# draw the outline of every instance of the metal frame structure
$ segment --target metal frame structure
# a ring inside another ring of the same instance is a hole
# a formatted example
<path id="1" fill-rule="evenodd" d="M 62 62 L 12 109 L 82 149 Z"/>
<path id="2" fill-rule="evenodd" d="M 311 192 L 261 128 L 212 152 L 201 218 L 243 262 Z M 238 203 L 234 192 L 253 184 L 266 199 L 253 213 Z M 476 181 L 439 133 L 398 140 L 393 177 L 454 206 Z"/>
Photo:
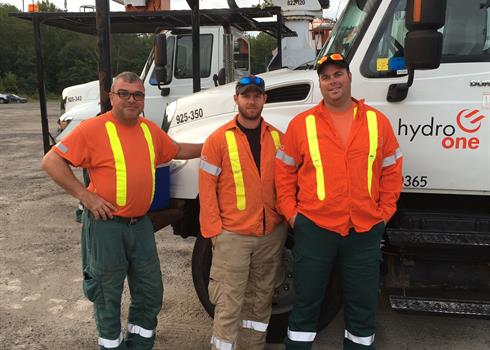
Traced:
<path id="1" fill-rule="evenodd" d="M 9 13 L 9 16 L 33 22 L 34 40 L 37 62 L 37 85 L 40 101 L 41 118 L 44 152 L 47 153 L 54 143 L 54 138 L 50 135 L 48 123 L 41 35 L 41 24 L 86 34 L 97 35 L 98 39 L 99 75 L 101 103 L 101 113 L 111 108 L 108 96 L 112 80 L 110 45 L 110 34 L 119 33 L 153 33 L 165 29 L 169 30 L 186 27 L 193 27 L 193 70 L 199 72 L 199 42 L 200 26 L 213 26 L 220 25 L 226 28 L 232 26 L 241 31 L 259 31 L 264 32 L 277 38 L 279 55 L 281 57 L 281 41 L 283 37 L 293 37 L 297 34 L 284 25 L 280 7 L 271 7 L 263 9 L 253 8 L 209 9 L 199 10 L 199 0 L 187 0 L 191 10 L 180 10 L 149 12 L 109 12 L 109 0 L 96 0 L 96 12 L 84 13 L 56 12 L 47 12 L 27 13 L 23 12 Z M 193 75 L 193 92 L 200 91 L 200 79 L 198 75 Z M 256 18 L 267 18 L 277 16 L 277 21 L 260 22 Z"/>

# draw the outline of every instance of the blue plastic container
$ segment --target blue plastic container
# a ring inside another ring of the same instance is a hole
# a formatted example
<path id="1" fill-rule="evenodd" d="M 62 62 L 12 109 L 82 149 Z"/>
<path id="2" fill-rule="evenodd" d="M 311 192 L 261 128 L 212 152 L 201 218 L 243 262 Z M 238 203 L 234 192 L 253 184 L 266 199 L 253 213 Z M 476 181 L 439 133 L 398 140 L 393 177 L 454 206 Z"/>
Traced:
<path id="1" fill-rule="evenodd" d="M 156 168 L 155 181 L 155 189 L 154 198 L 149 210 L 150 212 L 167 208 L 169 206 L 170 186 L 170 169 L 169 165 L 165 165 Z"/>

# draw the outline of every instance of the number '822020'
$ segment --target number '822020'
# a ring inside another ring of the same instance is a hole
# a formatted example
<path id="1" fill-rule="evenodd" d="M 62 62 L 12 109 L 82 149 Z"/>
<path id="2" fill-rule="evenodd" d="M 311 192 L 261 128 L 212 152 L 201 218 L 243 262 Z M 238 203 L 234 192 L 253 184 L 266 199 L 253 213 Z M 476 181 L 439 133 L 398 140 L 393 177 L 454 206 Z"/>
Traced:
<path id="1" fill-rule="evenodd" d="M 287 3 L 288 6 L 301 5 L 305 5 L 305 1 L 307 0 L 288 0 Z"/>
<path id="2" fill-rule="evenodd" d="M 177 124 L 179 124 L 198 119 L 203 117 L 203 109 L 201 108 L 197 108 L 197 109 L 189 111 L 184 113 L 178 114 L 176 116 L 176 120 Z"/>
<path id="3" fill-rule="evenodd" d="M 424 175 L 423 176 L 415 175 L 416 176 L 410 175 L 405 175 L 403 178 L 403 185 L 404 187 L 417 188 L 423 188 L 427 186 L 428 184 L 428 176 Z"/>

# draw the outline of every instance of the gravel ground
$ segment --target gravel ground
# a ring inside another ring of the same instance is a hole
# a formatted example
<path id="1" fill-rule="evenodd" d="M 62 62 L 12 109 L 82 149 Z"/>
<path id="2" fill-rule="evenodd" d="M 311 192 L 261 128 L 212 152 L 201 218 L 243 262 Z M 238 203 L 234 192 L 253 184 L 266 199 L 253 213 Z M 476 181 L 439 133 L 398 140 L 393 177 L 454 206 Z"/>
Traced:
<path id="1" fill-rule="evenodd" d="M 0 349 L 70 349 L 97 349 L 95 325 L 91 317 L 91 304 L 84 298 L 81 286 L 80 249 L 80 225 L 74 221 L 74 212 L 77 202 L 54 184 L 38 167 L 42 154 L 42 139 L 38 103 L 0 105 L 0 112 L 0 326 Z M 156 233 L 162 267 L 165 290 L 164 307 L 160 315 L 155 349 L 196 350 L 208 348 L 212 322 L 199 303 L 192 285 L 190 261 L 194 239 L 175 237 L 168 228 Z M 477 350 L 490 349 L 490 322 L 486 320 L 410 315 L 401 315 L 390 310 L 385 303 L 381 303 L 378 316 L 377 349 L 416 350 L 453 350 Z M 329 327 L 318 335 L 314 350 L 341 349 L 343 326 L 340 314 Z M 55 128 L 58 103 L 48 103 L 51 127 Z M 128 294 L 127 287 L 124 293 L 123 318 L 127 315 Z M 267 350 L 283 349 L 282 345 L 268 345 Z"/>

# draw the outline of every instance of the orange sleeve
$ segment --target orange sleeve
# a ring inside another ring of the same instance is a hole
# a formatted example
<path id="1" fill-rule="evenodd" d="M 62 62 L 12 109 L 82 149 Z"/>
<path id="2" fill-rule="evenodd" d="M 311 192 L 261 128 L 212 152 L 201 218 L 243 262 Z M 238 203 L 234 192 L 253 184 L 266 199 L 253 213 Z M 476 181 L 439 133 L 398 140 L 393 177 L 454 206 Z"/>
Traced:
<path id="1" fill-rule="evenodd" d="M 380 182 L 379 189 L 379 205 L 383 213 L 383 218 L 387 221 L 393 216 L 396 211 L 396 204 L 399 198 L 403 183 L 402 166 L 403 156 L 391 125 L 386 116 L 385 119 L 383 136 L 384 140 L 383 149 L 383 159 Z"/>
<path id="2" fill-rule="evenodd" d="M 85 121 L 78 126 L 52 148 L 53 151 L 76 167 L 82 167 L 87 168 L 91 167 L 90 147 L 86 140 L 85 131 L 90 121 Z"/>
<path id="3" fill-rule="evenodd" d="M 298 177 L 297 173 L 298 167 L 301 162 L 301 156 L 296 134 L 298 129 L 293 120 L 290 124 L 282 140 L 283 142 L 281 147 L 277 152 L 275 163 L 275 181 L 277 197 L 277 203 L 278 211 L 289 221 L 297 212 L 297 197 L 296 199 Z"/>
<path id="4" fill-rule="evenodd" d="M 222 224 L 220 214 L 217 194 L 219 177 L 222 170 L 222 160 L 223 156 L 219 140 L 219 134 L 212 134 L 205 142 L 203 146 L 200 162 L 199 177 L 200 220 L 201 234 L 205 237 L 212 237 L 222 233 Z M 225 142 L 223 139 L 221 143 Z"/>
<path id="5" fill-rule="evenodd" d="M 158 144 L 159 146 L 157 151 L 156 149 L 156 166 L 161 164 L 166 163 L 175 158 L 179 150 L 177 145 L 164 131 L 157 127 L 156 130 L 156 135 L 158 139 Z"/>

